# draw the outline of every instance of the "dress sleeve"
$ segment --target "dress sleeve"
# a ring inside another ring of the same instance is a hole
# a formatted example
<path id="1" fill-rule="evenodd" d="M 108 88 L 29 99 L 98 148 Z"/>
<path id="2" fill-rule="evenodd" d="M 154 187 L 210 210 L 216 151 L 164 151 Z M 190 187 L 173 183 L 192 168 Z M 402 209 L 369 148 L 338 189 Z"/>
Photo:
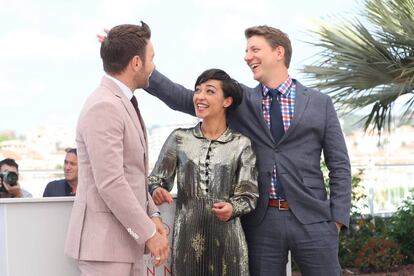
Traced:
<path id="1" fill-rule="evenodd" d="M 256 161 L 256 156 L 253 150 L 250 140 L 246 137 L 246 141 L 243 145 L 243 148 L 240 156 L 238 159 L 238 167 L 236 173 L 236 184 L 234 187 L 234 191 L 233 195 L 229 198 L 229 202 L 233 205 L 233 211 L 232 218 L 241 216 L 248 213 L 253 210 L 256 206 L 259 195 L 258 190 L 257 176 Z"/>
<path id="2" fill-rule="evenodd" d="M 156 188 L 161 187 L 169 191 L 171 191 L 174 185 L 174 180 L 176 172 L 177 164 L 177 142 L 176 140 L 177 130 L 174 130 L 169 136 L 164 144 L 160 153 L 157 161 L 149 177 L 149 191 L 151 195 Z"/>

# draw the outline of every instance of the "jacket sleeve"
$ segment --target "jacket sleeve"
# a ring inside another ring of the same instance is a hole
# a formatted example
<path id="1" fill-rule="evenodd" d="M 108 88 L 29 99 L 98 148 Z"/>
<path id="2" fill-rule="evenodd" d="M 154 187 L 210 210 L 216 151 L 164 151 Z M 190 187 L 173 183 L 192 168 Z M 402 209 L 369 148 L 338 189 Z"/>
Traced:
<path id="1" fill-rule="evenodd" d="M 146 91 L 152 95 L 157 97 L 171 108 L 171 109 L 179 111 L 195 116 L 195 112 L 193 104 L 193 91 L 173 82 L 159 72 L 155 70 L 151 75 L 150 80 L 149 87 L 145 88 Z"/>
<path id="2" fill-rule="evenodd" d="M 154 202 L 152 198 L 150 193 L 148 191 L 148 208 L 147 213 L 149 217 L 151 217 L 155 214 L 160 214 L 160 212 L 158 208 Z"/>
<path id="3" fill-rule="evenodd" d="M 325 161 L 329 171 L 329 184 L 330 190 L 331 212 L 333 221 L 338 222 L 347 227 L 349 226 L 349 222 L 351 203 L 351 167 L 346 145 L 341 127 L 331 99 L 329 99 L 326 104 L 326 125 L 325 134 L 323 138 L 323 150 Z"/>

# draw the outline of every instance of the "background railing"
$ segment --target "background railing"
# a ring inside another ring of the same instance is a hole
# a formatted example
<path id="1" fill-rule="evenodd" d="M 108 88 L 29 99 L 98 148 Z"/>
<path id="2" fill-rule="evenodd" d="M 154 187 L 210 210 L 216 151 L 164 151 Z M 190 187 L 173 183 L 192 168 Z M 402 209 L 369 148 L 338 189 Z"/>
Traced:
<path id="1" fill-rule="evenodd" d="M 361 212 L 365 214 L 369 214 L 386 215 L 395 211 L 399 203 L 409 195 L 409 190 L 414 188 L 414 159 L 412 164 L 379 164 L 357 165 L 353 165 L 352 169 L 353 173 L 357 173 L 361 168 L 363 171 L 361 184 L 364 188 L 364 192 L 367 196 L 365 203 L 368 207 L 365 208 L 361 207 Z M 33 197 L 42 197 L 44 189 L 48 182 L 54 180 L 63 178 L 63 169 L 59 170 L 24 170 L 20 171 L 20 183 L 23 188 L 32 193 Z"/>

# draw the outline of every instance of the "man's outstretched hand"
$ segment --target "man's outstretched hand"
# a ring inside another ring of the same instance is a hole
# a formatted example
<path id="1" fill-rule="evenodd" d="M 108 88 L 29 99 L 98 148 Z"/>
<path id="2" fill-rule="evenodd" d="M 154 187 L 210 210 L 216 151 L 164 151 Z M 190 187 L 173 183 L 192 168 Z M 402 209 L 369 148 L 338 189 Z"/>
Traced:
<path id="1" fill-rule="evenodd" d="M 104 41 L 107 36 L 107 35 L 109 32 L 109 30 L 108 29 L 104 29 L 105 34 L 97 34 L 98 41 L 101 43 Z"/>

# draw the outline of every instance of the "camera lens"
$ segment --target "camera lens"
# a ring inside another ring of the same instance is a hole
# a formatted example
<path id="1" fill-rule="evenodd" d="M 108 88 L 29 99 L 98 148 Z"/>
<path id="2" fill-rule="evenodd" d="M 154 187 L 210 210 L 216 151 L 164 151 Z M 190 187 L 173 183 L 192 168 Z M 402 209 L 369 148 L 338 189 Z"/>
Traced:
<path id="1" fill-rule="evenodd" d="M 17 173 L 13 172 L 4 172 L 2 177 L 4 182 L 11 186 L 13 186 L 17 185 L 18 177 Z"/>

